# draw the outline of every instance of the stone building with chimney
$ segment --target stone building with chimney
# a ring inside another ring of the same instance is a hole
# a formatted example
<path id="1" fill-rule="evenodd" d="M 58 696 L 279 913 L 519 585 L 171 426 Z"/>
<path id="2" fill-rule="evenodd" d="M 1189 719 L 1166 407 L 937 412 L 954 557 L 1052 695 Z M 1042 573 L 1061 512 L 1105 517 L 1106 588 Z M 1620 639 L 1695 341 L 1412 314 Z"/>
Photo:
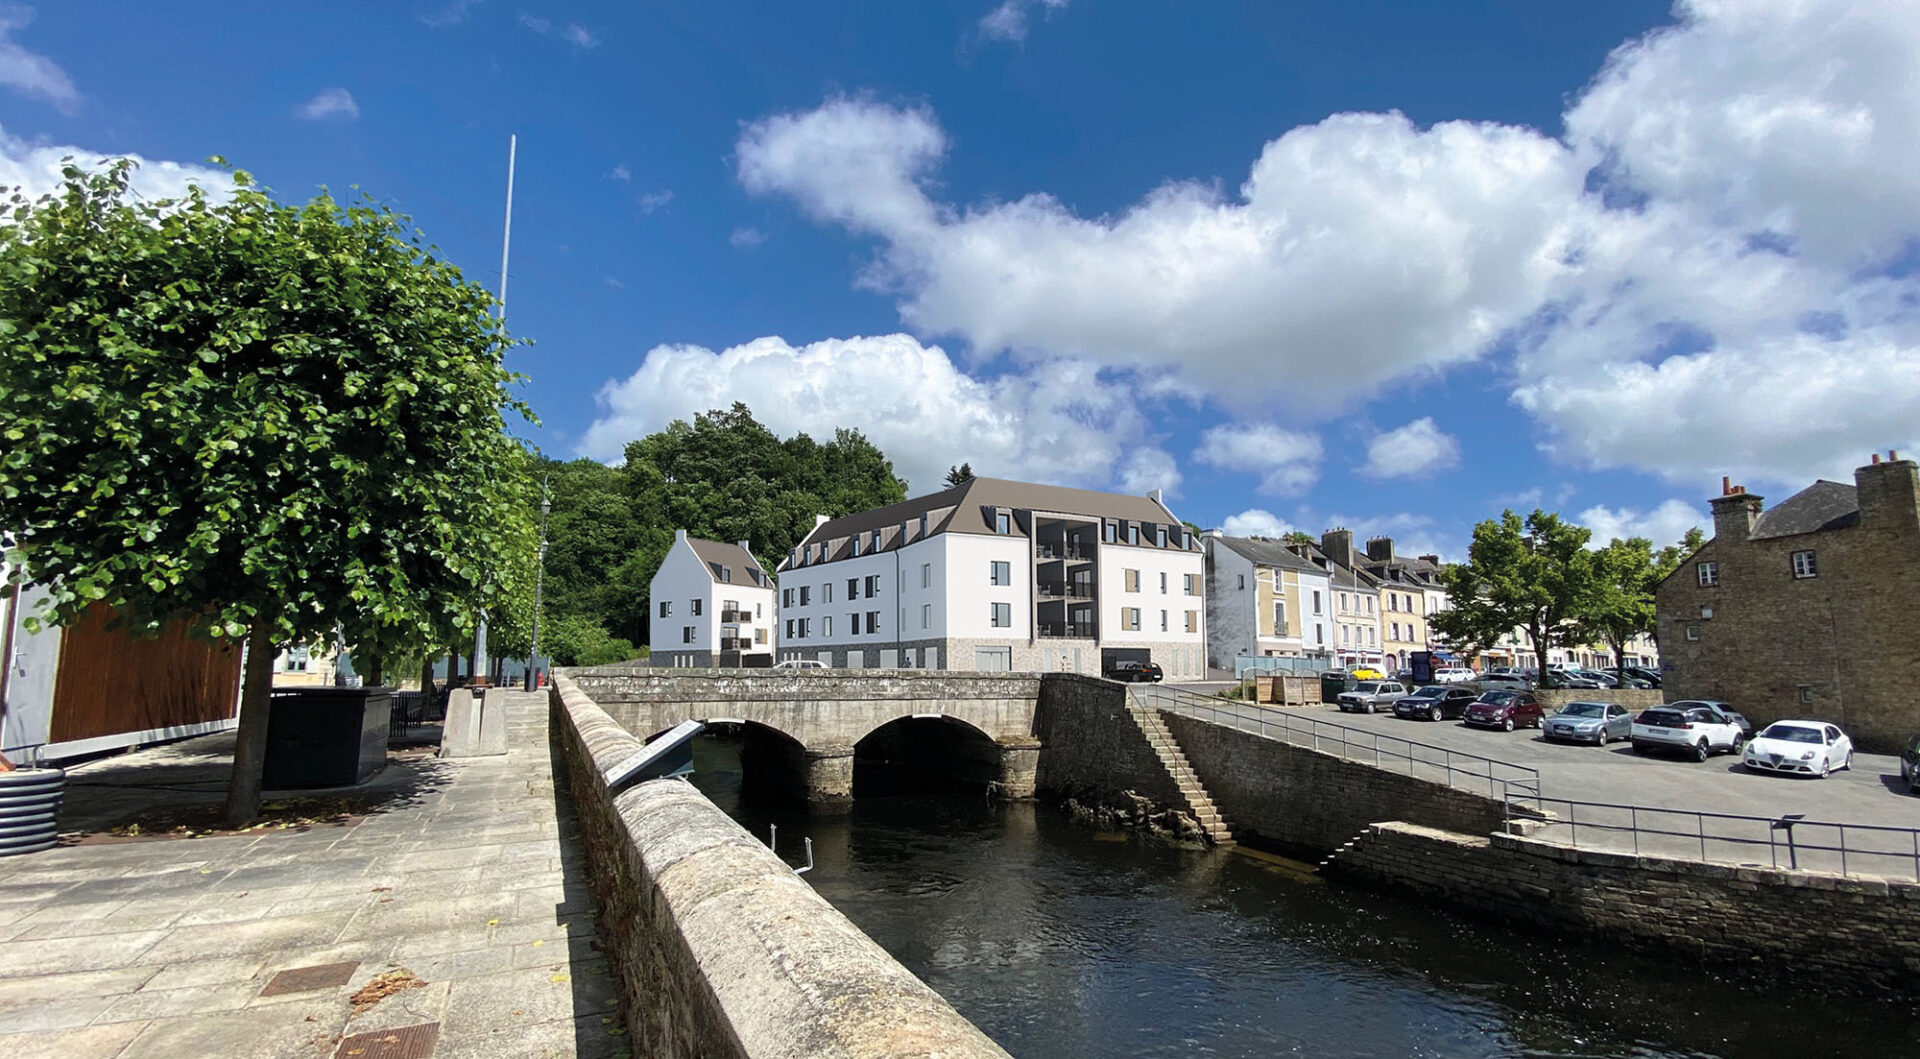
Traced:
<path id="1" fill-rule="evenodd" d="M 1920 533 L 1920 469 L 1894 452 L 1856 470 L 1854 485 L 1821 480 L 1771 508 L 1763 508 L 1762 498 L 1724 479 L 1722 495 L 1712 500 L 1714 536 L 1656 588 L 1657 629 L 1667 699 L 1717 698 L 1730 702 L 1759 726 L 1783 718 L 1819 719 L 1840 725 L 1863 750 L 1887 752 L 1920 729 Z"/>

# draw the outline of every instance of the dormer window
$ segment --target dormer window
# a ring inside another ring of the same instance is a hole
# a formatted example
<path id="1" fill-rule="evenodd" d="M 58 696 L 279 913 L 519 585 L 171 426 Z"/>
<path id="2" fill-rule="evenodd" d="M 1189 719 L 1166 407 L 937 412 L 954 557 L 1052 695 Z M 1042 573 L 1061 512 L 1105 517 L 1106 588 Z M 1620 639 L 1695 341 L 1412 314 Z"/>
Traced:
<path id="1" fill-rule="evenodd" d="M 1168 539 L 1167 528 L 1164 526 L 1158 526 L 1156 533 L 1156 538 L 1157 546 L 1163 549 L 1167 547 Z"/>
<path id="2" fill-rule="evenodd" d="M 720 573 L 721 573 L 720 580 L 724 583 L 731 583 L 731 568 L 727 567 L 722 567 Z"/>
<path id="3" fill-rule="evenodd" d="M 1011 535 L 1011 518 L 1010 513 L 1002 511 L 996 514 L 996 532 L 1002 535 Z"/>
<path id="4" fill-rule="evenodd" d="M 856 558 L 861 554 L 860 545 L 861 543 L 859 538 L 856 536 L 850 539 L 851 549 L 851 555 Z"/>
<path id="5" fill-rule="evenodd" d="M 882 535 L 880 529 L 876 529 L 871 532 L 870 539 L 870 552 L 877 552 L 881 550 L 882 540 Z"/>
<path id="6" fill-rule="evenodd" d="M 1110 521 L 1103 522 L 1103 542 L 1112 544 L 1116 542 L 1117 534 L 1116 524 Z"/>
<path id="7" fill-rule="evenodd" d="M 1139 545 L 1139 524 L 1129 522 L 1126 527 L 1126 542 L 1130 545 Z"/>
<path id="8" fill-rule="evenodd" d="M 928 515 L 923 513 L 919 518 L 919 537 L 923 538 L 927 535 L 928 529 Z"/>

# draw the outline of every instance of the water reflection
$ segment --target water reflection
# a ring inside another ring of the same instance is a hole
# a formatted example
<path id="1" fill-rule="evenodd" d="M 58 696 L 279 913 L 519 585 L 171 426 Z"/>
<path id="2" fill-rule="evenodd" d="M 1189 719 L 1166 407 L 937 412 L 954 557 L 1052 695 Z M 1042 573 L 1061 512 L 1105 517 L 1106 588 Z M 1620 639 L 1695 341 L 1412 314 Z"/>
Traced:
<path id="1" fill-rule="evenodd" d="M 813 838 L 816 869 L 806 877 L 822 895 L 1013 1054 L 1026 1057 L 1271 1056 L 1768 1056 L 1913 1054 L 1920 1032 L 1917 1005 L 1807 995 L 1688 966 L 1525 932 L 1323 882 L 1286 860 L 1182 848 L 1141 837 L 1096 832 L 1045 807 L 995 805 L 974 798 L 858 800 L 850 817 L 826 818 L 739 802 L 739 765 L 728 744 L 703 738 L 696 749 L 697 785 L 760 836 L 777 822 L 784 856 L 798 863 L 802 834 Z"/>

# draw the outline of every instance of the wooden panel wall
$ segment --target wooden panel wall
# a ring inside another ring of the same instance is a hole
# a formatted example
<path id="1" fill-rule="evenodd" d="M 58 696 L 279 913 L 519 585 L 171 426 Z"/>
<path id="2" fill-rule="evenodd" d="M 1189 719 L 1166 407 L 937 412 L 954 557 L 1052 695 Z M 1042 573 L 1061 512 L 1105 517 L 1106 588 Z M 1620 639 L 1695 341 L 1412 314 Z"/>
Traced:
<path id="1" fill-rule="evenodd" d="M 240 649 L 190 637 L 180 625 L 154 639 L 137 639 L 124 632 L 105 628 L 113 616 L 111 608 L 95 606 L 64 632 L 54 698 L 49 739 L 54 743 L 229 719 L 237 714 Z"/>

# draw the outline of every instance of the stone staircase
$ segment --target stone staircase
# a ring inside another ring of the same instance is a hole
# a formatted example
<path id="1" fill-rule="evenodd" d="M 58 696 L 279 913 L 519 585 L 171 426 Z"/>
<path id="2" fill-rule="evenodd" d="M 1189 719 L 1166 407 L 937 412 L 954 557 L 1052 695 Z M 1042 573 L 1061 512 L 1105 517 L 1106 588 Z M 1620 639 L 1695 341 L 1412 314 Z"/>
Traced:
<path id="1" fill-rule="evenodd" d="M 1346 852 L 1363 841 L 1370 834 L 1370 829 L 1361 831 L 1348 841 L 1319 861 L 1317 867 L 1321 873 L 1327 872 L 1341 854 Z"/>
<path id="2" fill-rule="evenodd" d="M 1222 847 L 1230 847 L 1236 845 L 1228 824 L 1205 790 L 1168 728 L 1156 710 L 1129 703 L 1128 712 L 1165 768 L 1186 802 L 1188 810 L 1203 830 L 1211 844 Z"/>

